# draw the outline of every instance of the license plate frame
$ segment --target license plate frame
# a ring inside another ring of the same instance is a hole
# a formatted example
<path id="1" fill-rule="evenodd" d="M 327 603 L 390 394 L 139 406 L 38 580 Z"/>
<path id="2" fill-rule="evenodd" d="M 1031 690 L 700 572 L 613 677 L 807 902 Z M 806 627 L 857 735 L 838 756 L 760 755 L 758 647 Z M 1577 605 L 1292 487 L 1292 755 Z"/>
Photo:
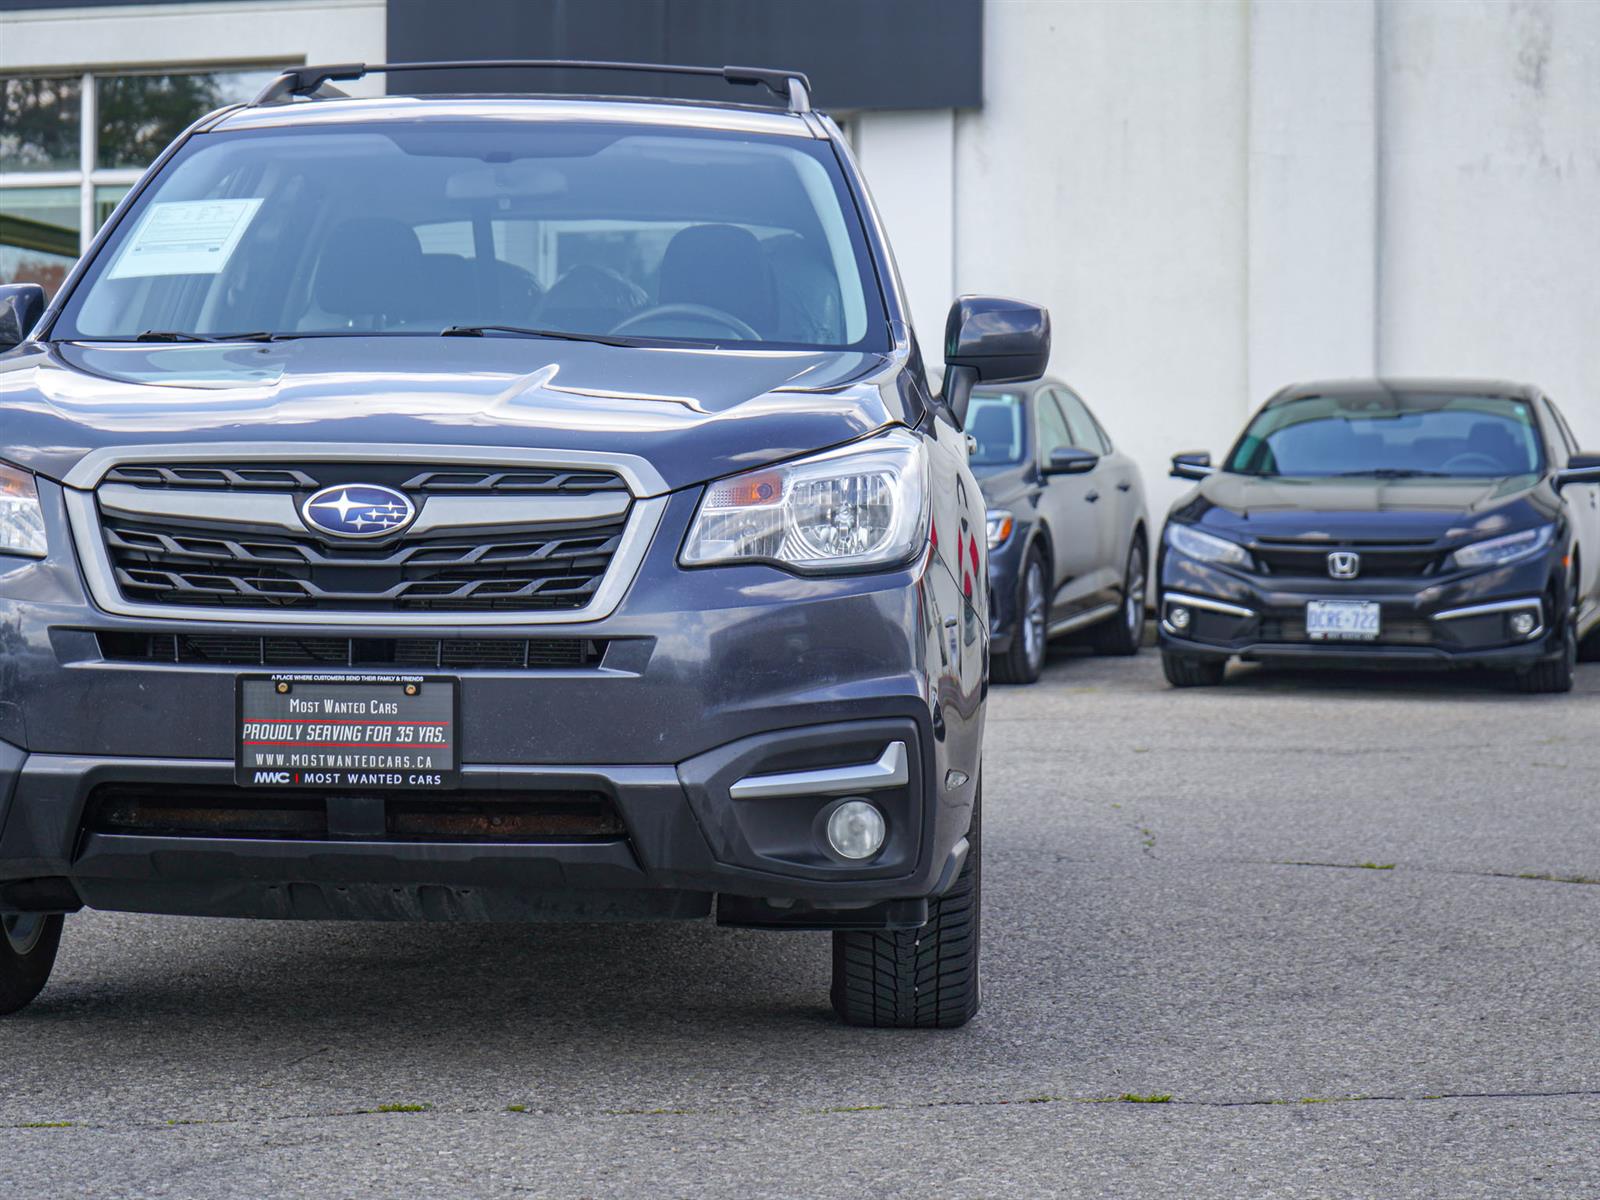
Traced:
<path id="1" fill-rule="evenodd" d="M 1320 642 L 1340 641 L 1373 642 L 1381 636 L 1381 605 L 1375 601 L 1345 600 L 1311 600 L 1306 603 L 1305 622 L 1308 640 Z"/>
<path id="2" fill-rule="evenodd" d="M 248 787 L 432 791 L 458 788 L 460 781 L 459 680 L 452 677 L 402 673 L 317 673 L 304 671 L 244 675 L 237 678 L 234 713 L 235 782 Z"/>

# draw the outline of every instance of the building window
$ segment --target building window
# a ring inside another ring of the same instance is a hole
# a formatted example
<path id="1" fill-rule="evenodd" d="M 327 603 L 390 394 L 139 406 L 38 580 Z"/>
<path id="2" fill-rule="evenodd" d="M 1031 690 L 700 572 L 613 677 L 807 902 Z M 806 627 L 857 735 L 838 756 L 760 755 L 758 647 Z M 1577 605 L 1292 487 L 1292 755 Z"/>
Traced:
<path id="1" fill-rule="evenodd" d="M 277 74 L 277 68 L 253 67 L 210 71 L 108 73 L 0 77 L 0 282 L 37 282 L 53 293 L 98 229 L 151 160 L 194 119 L 218 107 L 251 98 Z"/>

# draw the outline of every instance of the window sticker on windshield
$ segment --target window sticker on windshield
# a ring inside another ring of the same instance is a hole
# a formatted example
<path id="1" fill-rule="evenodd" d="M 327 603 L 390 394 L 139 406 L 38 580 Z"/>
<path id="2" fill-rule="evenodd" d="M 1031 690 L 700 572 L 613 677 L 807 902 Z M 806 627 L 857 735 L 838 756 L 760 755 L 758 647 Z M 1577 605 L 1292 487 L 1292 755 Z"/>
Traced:
<path id="1" fill-rule="evenodd" d="M 261 203 L 261 198 L 152 203 L 106 276 L 111 279 L 171 275 L 216 274 L 223 269 Z"/>

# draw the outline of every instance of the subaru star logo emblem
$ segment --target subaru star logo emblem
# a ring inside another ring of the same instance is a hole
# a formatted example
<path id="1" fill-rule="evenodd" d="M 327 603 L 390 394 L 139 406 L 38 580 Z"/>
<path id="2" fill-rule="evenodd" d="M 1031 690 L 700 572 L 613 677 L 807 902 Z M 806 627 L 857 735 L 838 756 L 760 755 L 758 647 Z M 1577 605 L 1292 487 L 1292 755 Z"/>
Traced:
<path id="1" fill-rule="evenodd" d="M 312 495 L 302 506 L 301 513 L 304 523 L 314 531 L 341 538 L 377 538 L 409 526 L 416 514 L 415 506 L 405 494 L 387 487 L 367 484 L 341 484 L 324 488 Z"/>
<path id="2" fill-rule="evenodd" d="M 1360 568 L 1360 555 L 1350 551 L 1335 551 L 1327 555 L 1327 566 L 1329 577 L 1337 579 L 1352 579 L 1358 576 Z"/>

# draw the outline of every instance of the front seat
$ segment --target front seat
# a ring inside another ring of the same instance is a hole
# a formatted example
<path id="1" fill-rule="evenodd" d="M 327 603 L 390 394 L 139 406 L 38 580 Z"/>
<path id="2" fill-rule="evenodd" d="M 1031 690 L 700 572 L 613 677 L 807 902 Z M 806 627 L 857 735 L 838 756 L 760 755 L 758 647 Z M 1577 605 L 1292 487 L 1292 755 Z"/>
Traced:
<path id="1" fill-rule="evenodd" d="M 1508 475 L 1532 469 L 1525 453 L 1520 450 L 1510 429 L 1501 421 L 1477 421 L 1469 428 L 1466 443 L 1466 453 L 1487 458 L 1494 462 Z"/>
<path id="2" fill-rule="evenodd" d="M 429 281 L 417 236 L 409 226 L 393 218 L 354 218 L 335 225 L 324 246 L 315 277 L 314 292 L 317 305 L 325 311 L 348 319 L 355 328 L 380 329 L 408 320 L 421 306 Z"/>
<path id="3" fill-rule="evenodd" d="M 798 234 L 785 234 L 768 240 L 763 246 L 774 281 L 777 313 L 776 340 L 821 345 L 835 345 L 845 341 L 840 286 L 833 267 Z"/>
<path id="4" fill-rule="evenodd" d="M 680 230 L 669 243 L 661 261 L 657 304 L 690 304 L 711 307 L 736 317 L 768 337 L 776 323 L 777 303 L 770 265 L 757 238 L 746 230 L 732 225 L 697 225 Z"/>

